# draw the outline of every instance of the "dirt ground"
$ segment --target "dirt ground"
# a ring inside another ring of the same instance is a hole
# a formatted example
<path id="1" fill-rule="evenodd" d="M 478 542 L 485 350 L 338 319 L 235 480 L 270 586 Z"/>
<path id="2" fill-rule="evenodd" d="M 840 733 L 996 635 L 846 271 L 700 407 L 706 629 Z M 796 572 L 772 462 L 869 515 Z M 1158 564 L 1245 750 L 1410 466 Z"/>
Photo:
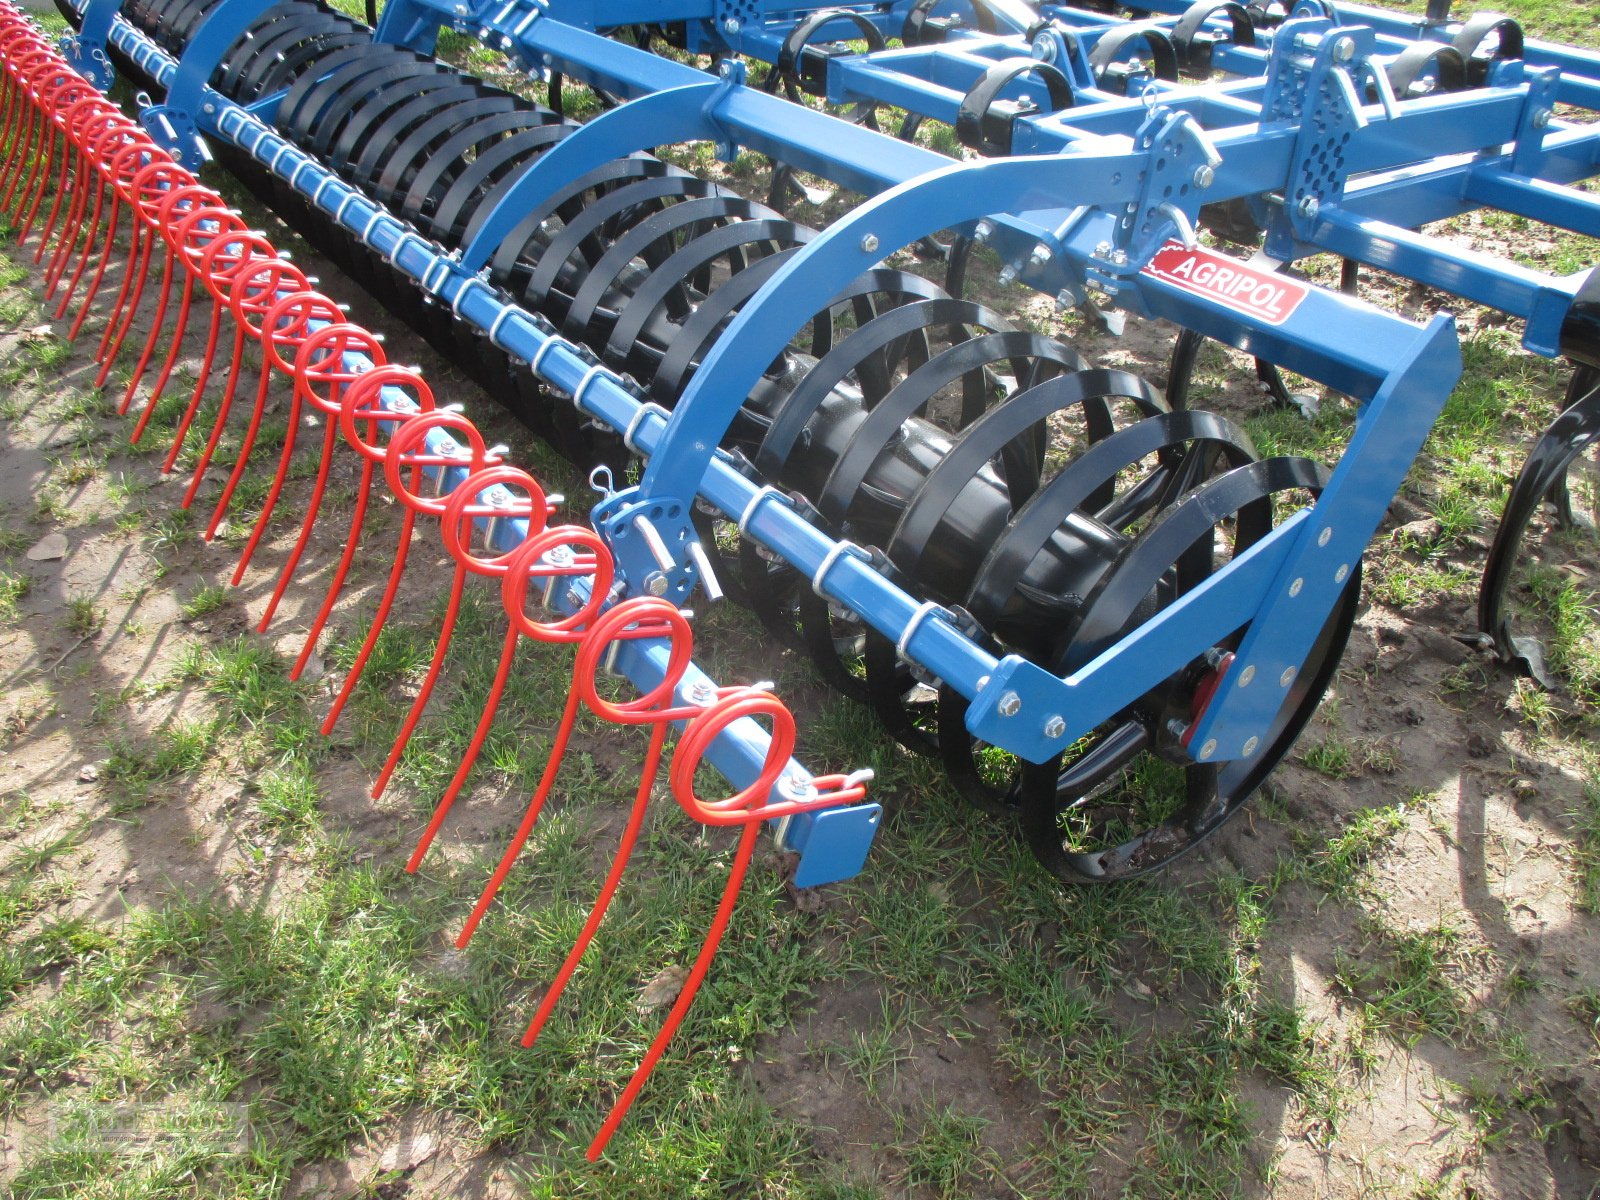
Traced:
<path id="1" fill-rule="evenodd" d="M 1451 636 L 1471 625 L 1460 594 L 1441 594 L 1402 608 L 1367 602 L 1324 712 L 1252 810 L 1155 886 L 1170 896 L 1271 893 L 1261 924 L 1225 928 L 1253 997 L 1299 1015 L 1302 1046 L 1327 1079 L 1286 1082 L 1259 1063 L 1231 1077 L 1255 1174 L 1239 1190 L 1293 1199 L 1361 1194 L 1583 1199 L 1600 1193 L 1600 919 L 1579 904 L 1596 768 L 1581 707 L 1558 695 L 1554 715 L 1530 716 L 1525 688 Z M 71 830 L 70 887 L 10 935 L 19 941 L 66 913 L 111 923 L 139 908 L 212 891 L 258 905 L 293 890 L 308 868 L 247 820 L 249 780 L 234 762 L 201 760 L 162 783 L 157 798 L 125 813 L 110 779 L 118 746 L 215 720 L 217 702 L 198 681 L 168 685 L 193 648 L 226 645 L 252 627 L 286 551 L 297 504 L 291 502 L 239 588 L 198 616 L 194 598 L 228 579 L 239 546 L 197 537 L 221 480 L 207 480 L 194 525 L 173 520 L 184 480 L 159 477 L 159 457 L 122 451 L 129 419 L 72 403 L 91 392 L 95 322 L 71 350 L 12 383 L 19 410 L 0 424 L 0 504 L 12 570 L 32 583 L 0 633 L 0 812 L 9 870 L 24 870 Z M 1044 1086 L 1017 1065 L 1018 1019 L 998 989 L 959 1002 L 960 1022 L 915 1022 L 904 1031 L 891 1085 L 869 1086 L 822 1049 L 879 1018 L 883 980 L 856 970 L 786 1002 L 788 1027 L 758 1039 L 743 1077 L 776 1114 L 807 1132 L 810 1154 L 873 1195 L 1068 1195 L 1074 1190 L 1037 1174 L 1035 1130 L 1042 1110 L 1064 1113 L 1070 1085 Z M 384 1121 L 346 1152 L 295 1167 L 291 1195 L 503 1195 L 526 1191 L 446 1115 L 415 1113 Z M 1117 986 L 1102 990 L 1108 1021 L 1145 1060 L 1212 1007 L 1175 951 L 1154 939 L 1115 958 Z M 1095 973 L 1076 944 L 1089 900 L 1041 885 L 1049 903 L 1007 909 L 1005 893 L 957 870 L 939 886 L 975 940 L 956 957 L 1001 934 L 1059 952 L 1052 967 L 1081 982 Z M 320 773 L 324 810 L 361 859 L 394 860 L 414 834 L 415 809 L 365 797 L 376 762 L 357 740 L 345 740 Z M 984 1119 L 974 1161 L 996 1165 L 990 1176 L 950 1185 L 892 1163 L 910 1096 Z M 528 462 L 534 453 L 522 432 L 488 417 L 493 405 L 322 264 L 325 286 L 388 338 L 394 361 L 412 359 Z M 293 653 L 341 541 L 356 468 L 346 455 L 333 478 L 337 497 L 267 642 Z M 1160 1134 L 1156 1117 L 1135 1116 L 1098 1144 L 1086 1192 L 1112 1195 L 1129 1183 Z M 1087 357 L 1159 376 L 1170 330 L 1082 336 Z M 24 367 L 63 327 L 32 314 L 0 333 L 0 362 Z M 0 1180 L 17 1172 L 44 1090 L 24 1091 L 0 1142 Z M 1405 530 L 1430 519 L 1424 494 L 1404 498 L 1371 555 L 1377 569 L 1407 553 Z M 474 806 L 449 830 L 453 856 L 497 845 L 508 818 Z M 383 580 L 386 550 L 363 556 L 334 624 L 348 630 Z M 913 798 L 891 792 L 881 854 L 892 862 L 919 836 L 908 812 Z M 863 881 L 830 897 L 784 900 L 847 909 L 846 929 L 872 920 L 862 898 L 879 868 L 870 862 Z M 804 723 L 822 704 L 787 651 L 777 664 Z M 747 632 L 721 662 L 759 677 L 775 667 Z M 426 546 L 402 605 L 424 609 L 440 588 Z M 1107 1083 L 1135 1114 L 1153 1074 Z M 391 542 L 398 520 L 380 503 L 367 537 L 374 548 Z M 119 447 L 97 470 L 73 468 L 111 443 Z M 28 553 L 59 533 L 65 544 L 36 562 Z M 30 992 L 22 991 L 7 1020 L 26 1022 Z M 1466 563 L 1486 547 L 1482 536 L 1452 553 Z M 1049 1030 L 1035 1030 L 1043 1055 L 1056 1054 Z"/>

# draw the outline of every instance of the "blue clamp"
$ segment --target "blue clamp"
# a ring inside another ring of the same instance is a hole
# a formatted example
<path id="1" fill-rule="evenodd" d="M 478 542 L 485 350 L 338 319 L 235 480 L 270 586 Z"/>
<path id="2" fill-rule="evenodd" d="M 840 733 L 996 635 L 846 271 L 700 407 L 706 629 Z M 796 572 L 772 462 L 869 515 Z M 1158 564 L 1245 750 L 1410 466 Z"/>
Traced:
<path id="1" fill-rule="evenodd" d="M 700 566 L 706 559 L 691 522 L 689 505 L 666 497 L 642 502 L 637 487 L 608 494 L 591 510 L 591 523 L 607 542 L 612 552 L 618 578 L 626 581 L 631 594 L 652 594 L 678 604 L 685 603 L 702 577 Z M 708 568 L 704 578 L 711 579 Z"/>
<path id="2" fill-rule="evenodd" d="M 89 0 L 78 33 L 65 35 L 60 41 L 59 48 L 63 56 L 76 71 L 102 92 L 109 91 L 116 79 L 106 49 L 114 22 L 120 11 L 122 0 Z"/>

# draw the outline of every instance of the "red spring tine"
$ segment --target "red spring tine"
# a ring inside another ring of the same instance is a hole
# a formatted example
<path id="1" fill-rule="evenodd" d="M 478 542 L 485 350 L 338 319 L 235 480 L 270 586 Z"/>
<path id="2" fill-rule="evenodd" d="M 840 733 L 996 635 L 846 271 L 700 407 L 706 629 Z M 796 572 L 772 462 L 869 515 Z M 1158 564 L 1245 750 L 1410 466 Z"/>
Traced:
<path id="1" fill-rule="evenodd" d="M 207 541 L 214 537 L 244 471 L 257 436 L 265 410 L 273 370 L 292 378 L 295 366 L 283 358 L 283 351 L 290 348 L 298 350 L 310 332 L 310 322 L 317 321 L 329 324 L 341 322 L 344 315 L 334 301 L 314 291 L 301 290 L 279 298 L 266 312 L 260 324 L 263 362 L 253 409 L 233 470 L 222 491 L 204 535 Z M 268 499 L 269 504 L 275 500 L 275 490 Z"/>
<path id="2" fill-rule="evenodd" d="M 457 949 L 465 949 L 521 852 L 551 791 L 575 723 L 583 679 L 589 678 L 586 698 L 601 717 L 623 724 L 655 724 L 662 731 L 667 721 L 692 716 L 698 709 L 674 709 L 669 705 L 692 657 L 692 633 L 684 614 L 664 599 L 646 596 L 626 600 L 595 619 L 580 642 L 574 665 L 574 678 L 546 766 L 533 798 L 511 842 L 456 940 Z M 669 640 L 668 662 L 661 682 L 637 699 L 619 704 L 603 700 L 594 693 L 593 679 L 611 642 L 622 639 L 650 639 L 663 637 Z"/>
<path id="3" fill-rule="evenodd" d="M 528 535 L 536 535 L 544 529 L 551 508 L 534 477 L 515 467 L 494 465 L 470 474 L 449 496 L 440 528 L 447 551 L 456 562 L 447 609 L 429 669 L 370 793 L 375 799 L 382 794 L 430 698 L 453 635 L 467 573 L 494 577 L 504 574 L 516 549 L 494 554 L 495 534 L 506 520 L 526 520 Z M 479 517 L 484 523 L 483 543 L 489 548 L 489 558 L 472 553 L 471 542 Z M 485 504 L 477 501 L 490 489 L 492 500 Z M 391 476 L 391 487 L 398 474 Z"/>
<path id="4" fill-rule="evenodd" d="M 40 76 L 58 59 L 52 50 L 38 50 L 27 54 L 19 65 L 25 122 L 20 143 L 13 141 L 9 165 L 12 169 L 0 207 L 6 212 L 9 220 L 14 223 L 23 205 L 24 192 L 19 194 L 19 184 L 28 173 L 28 168 L 39 169 L 36 161 L 38 130 L 44 115 L 38 92 L 43 81 Z M 18 203 L 13 207 L 14 197 Z"/>
<path id="5" fill-rule="evenodd" d="M 5 72 L 0 87 L 3 91 L 3 106 L 0 110 L 0 138 L 5 145 L 15 147 L 15 140 L 20 133 L 20 118 L 22 114 L 23 92 L 18 66 L 19 61 L 31 50 L 37 49 L 41 43 L 35 31 L 31 27 L 13 26 L 0 32 L 0 67 Z M 15 163 L 9 160 L 0 169 L 0 188 Z"/>
<path id="6" fill-rule="evenodd" d="M 256 631 L 265 633 L 309 541 L 329 476 L 338 432 L 336 418 L 342 388 L 359 374 L 352 361 L 360 357 L 375 367 L 385 365 L 386 358 L 377 336 L 357 325 L 342 323 L 324 327 L 309 336 L 296 355 L 288 435 L 269 499 L 248 542 L 232 581 L 235 586 L 241 581 L 245 567 L 263 533 L 268 516 L 287 477 L 302 405 L 308 405 L 324 415 L 324 434 L 319 465 L 297 539 L 286 560 Z M 326 397 L 315 391 L 318 385 L 328 386 Z"/>
<path id="7" fill-rule="evenodd" d="M 119 176 L 141 158 L 149 141 L 132 132 L 123 131 L 124 143 L 113 147 L 104 169 L 102 184 L 97 190 L 95 205 L 81 255 L 56 312 L 56 320 L 64 317 L 88 265 L 104 218 L 106 233 L 96 272 L 80 306 L 69 334 L 69 340 L 75 340 L 89 308 L 98 292 L 114 243 L 122 202 L 116 182 Z"/>
<path id="8" fill-rule="evenodd" d="M 235 325 L 231 360 L 218 411 L 209 435 L 196 464 L 190 484 L 180 503 L 185 509 L 192 504 L 224 431 L 242 371 L 243 353 L 247 337 L 261 342 L 264 333 L 259 321 L 282 294 L 306 291 L 310 285 L 304 273 L 278 257 L 244 262 L 237 271 L 227 272 L 228 282 L 222 292 Z M 251 425 L 252 439 L 265 398 L 266 383 L 270 376 L 270 368 L 263 355 L 260 393 Z M 205 535 L 209 541 L 215 524 Z"/>
<path id="9" fill-rule="evenodd" d="M 96 378 L 96 386 L 103 386 L 131 328 L 144 289 L 156 235 L 154 221 L 160 201 L 168 191 L 195 183 L 193 177 L 157 147 L 149 147 L 146 152 L 151 162 L 134 176 L 129 195 L 132 216 L 128 257 L 124 277 L 96 354 L 101 366 Z"/>
<path id="10" fill-rule="evenodd" d="M 508 679 L 518 643 L 523 636 L 542 642 L 579 642 L 584 630 L 608 602 L 615 569 L 608 547 L 594 530 L 577 526 L 559 526 L 524 541 L 509 558 L 502 578 L 502 600 L 509 619 L 497 668 L 483 710 L 468 747 L 407 864 L 407 872 L 416 872 L 470 773 L 493 722 Z M 588 578 L 588 594 L 583 604 L 568 617 L 550 621 L 537 621 L 527 613 L 528 582 L 534 578 L 545 580 L 545 594 L 564 577 Z"/>
<path id="11" fill-rule="evenodd" d="M 359 680 L 396 599 L 407 561 L 416 517 L 423 512 L 442 518 L 447 503 L 441 496 L 425 497 L 416 491 L 429 467 L 436 469 L 442 482 L 444 470 L 453 465 L 467 466 L 469 474 L 482 469 L 488 462 L 485 444 L 477 428 L 459 413 L 434 410 L 413 413 L 392 432 L 382 460 L 388 485 L 402 506 L 401 526 L 388 580 L 358 653 L 321 726 L 324 734 L 330 733 Z M 424 445 L 427 434 L 439 430 L 459 434 L 466 444 L 460 453 L 446 457 L 429 453 Z M 341 426 L 346 422 L 345 414 L 376 395 L 383 380 L 368 385 L 363 377 L 364 395 L 354 386 L 347 390 L 341 408 Z M 427 406 L 432 409 L 431 392 Z"/>
<path id="12" fill-rule="evenodd" d="M 376 465 L 386 452 L 382 446 L 364 441 L 355 423 L 354 412 L 359 406 L 362 419 L 368 422 L 376 439 L 382 420 L 400 423 L 435 407 L 431 391 L 416 371 L 385 365 L 363 373 L 341 391 L 339 411 L 339 429 L 362 458 L 362 470 L 344 548 L 323 601 L 309 628 L 303 647 L 290 672 L 290 678 L 298 679 L 304 670 L 341 591 L 359 544 L 366 511 L 372 491 Z M 418 397 L 413 408 L 385 409 L 382 392 L 385 385 L 392 389 L 414 391 Z M 403 529 L 410 529 L 403 516 Z M 409 545 L 406 537 L 401 546 Z"/>
<path id="13" fill-rule="evenodd" d="M 201 208 L 223 209 L 221 198 L 209 189 L 199 185 L 187 185 L 169 190 L 157 206 L 156 227 L 164 248 L 162 274 L 156 307 L 151 323 L 152 332 L 139 356 L 119 405 L 119 414 L 126 413 L 148 366 L 158 340 L 155 333 L 164 327 L 173 284 L 177 276 L 177 258 L 178 224 L 184 216 Z M 82 321 L 90 300 L 98 288 L 114 243 L 116 206 L 121 203 L 123 193 L 118 181 L 139 170 L 136 159 L 125 159 L 120 154 L 112 189 L 113 215 L 99 269 L 77 319 Z M 174 349 L 181 345 L 187 321 L 186 308 L 172 337 Z M 185 295 L 190 289 L 186 272 L 183 279 Z M 234 217 L 232 223 L 243 229 L 243 219 Z"/>
<path id="14" fill-rule="evenodd" d="M 597 1161 L 644 1085 L 690 1008 L 728 925 L 763 821 L 861 801 L 865 795 L 865 776 L 832 776 L 811 780 L 811 794 L 806 799 L 769 804 L 764 802 L 780 781 L 794 747 L 794 720 L 788 708 L 767 692 L 737 688 L 690 721 L 676 749 L 669 776 L 673 794 L 689 814 L 708 824 L 740 824 L 742 831 L 723 893 L 691 970 L 667 1018 L 587 1150 L 588 1160 Z M 694 776 L 712 742 L 736 720 L 764 716 L 772 721 L 772 740 L 758 778 L 734 796 L 722 801 L 704 802 L 694 793 Z"/>
<path id="15" fill-rule="evenodd" d="M 85 107 L 93 109 L 109 103 L 82 80 L 74 77 L 53 92 L 47 127 L 50 135 L 50 164 L 57 165 L 55 191 L 34 258 L 35 263 L 40 262 L 56 228 L 56 222 L 69 191 L 76 192 L 71 186 L 76 148 L 69 134 L 71 124 Z M 31 225 L 44 197 L 42 183 L 25 223 L 23 237 Z"/>
<path id="16" fill-rule="evenodd" d="M 91 107 L 77 123 L 76 131 L 69 127 L 69 135 L 79 156 L 73 173 L 75 183 L 66 219 L 58 232 L 55 249 L 45 276 L 47 297 L 54 297 L 69 251 L 75 248 L 84 228 L 84 218 L 91 192 L 97 197 L 103 195 L 103 178 L 100 171 L 101 152 L 107 153 L 108 140 L 121 136 L 126 128 L 125 119 L 106 102 Z"/>
<path id="17" fill-rule="evenodd" d="M 170 449 L 162 467 L 163 475 L 172 472 L 186 439 L 189 428 L 200 408 L 215 360 L 226 304 L 226 291 L 234 277 L 262 259 L 276 259 L 276 252 L 265 236 L 259 232 L 246 231 L 225 234 L 210 241 L 199 255 L 197 275 L 213 302 L 201 367 L 187 407 L 175 432 Z M 229 371 L 228 383 L 224 391 L 224 403 L 228 403 L 242 353 L 244 333 L 241 329 L 235 336 Z"/>
<path id="18" fill-rule="evenodd" d="M 42 202 L 48 181 L 55 174 L 60 140 L 60 130 L 56 119 L 59 111 L 83 96 L 84 80 L 57 69 L 38 90 L 40 140 L 32 185 L 32 196 L 18 232 L 19 245 L 26 242 Z M 56 196 L 59 202 L 62 187 L 58 185 Z M 65 165 L 59 172 L 64 175 Z"/>
<path id="19" fill-rule="evenodd" d="M 169 379 L 182 353 L 182 347 L 193 302 L 194 289 L 191 277 L 199 271 L 199 254 L 213 242 L 245 231 L 245 224 L 240 217 L 226 209 L 209 205 L 189 211 L 173 225 L 170 238 L 164 236 L 185 270 L 180 280 L 181 292 L 180 310 L 171 337 L 171 345 L 130 439 L 134 444 L 140 440 Z M 144 357 L 146 357 L 160 331 L 153 327 Z"/>
<path id="20" fill-rule="evenodd" d="M 698 719 L 699 709 L 665 709 L 652 713 L 654 726 L 635 799 L 613 860 L 596 899 L 577 938 L 540 1003 L 523 1036 L 522 1045 L 531 1048 L 549 1018 L 598 929 L 619 885 L 636 843 L 658 773 L 667 725 L 671 720 L 692 714 Z M 600 698 L 594 686 L 598 663 L 583 662 L 575 674 L 575 685 L 585 703 L 602 716 L 635 718 Z M 790 717 L 787 746 L 793 749 L 793 721 Z M 782 744 L 773 747 L 768 756 L 769 764 L 782 748 Z M 787 752 L 777 759 L 780 771 L 788 758 Z"/>
<path id="21" fill-rule="evenodd" d="M 41 97 L 42 89 L 55 70 L 56 56 L 52 51 L 36 51 L 28 56 L 22 82 L 26 107 L 26 121 L 20 154 L 13 154 L 17 169 L 11 177 L 3 204 L 10 220 L 15 223 L 26 208 L 28 189 L 19 187 L 23 179 L 37 180 L 42 164 L 39 158 L 44 128 L 47 121 L 45 105 Z"/>

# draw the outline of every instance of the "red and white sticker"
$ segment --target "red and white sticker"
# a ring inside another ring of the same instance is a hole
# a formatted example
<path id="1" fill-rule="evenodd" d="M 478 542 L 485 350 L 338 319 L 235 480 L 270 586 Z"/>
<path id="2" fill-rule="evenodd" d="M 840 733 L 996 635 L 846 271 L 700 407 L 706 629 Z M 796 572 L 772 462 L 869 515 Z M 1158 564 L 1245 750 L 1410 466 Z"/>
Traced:
<path id="1" fill-rule="evenodd" d="M 1167 243 L 1143 269 L 1144 273 L 1191 293 L 1211 299 L 1242 314 L 1273 325 L 1280 325 L 1290 317 L 1309 292 L 1308 286 L 1283 275 L 1259 270 L 1201 247 L 1185 248 L 1181 242 L 1174 240 Z"/>

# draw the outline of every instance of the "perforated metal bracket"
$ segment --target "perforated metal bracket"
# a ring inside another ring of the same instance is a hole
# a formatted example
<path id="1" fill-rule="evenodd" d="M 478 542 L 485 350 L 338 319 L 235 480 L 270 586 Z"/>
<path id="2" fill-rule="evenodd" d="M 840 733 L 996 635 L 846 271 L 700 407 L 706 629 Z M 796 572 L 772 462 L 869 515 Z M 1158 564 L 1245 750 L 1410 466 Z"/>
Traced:
<path id="1" fill-rule="evenodd" d="M 122 0 L 89 0 L 78 33 L 63 36 L 59 43 L 61 53 L 78 73 L 102 91 L 109 91 L 114 84 L 116 77 L 106 50 L 113 23 L 120 12 Z"/>

